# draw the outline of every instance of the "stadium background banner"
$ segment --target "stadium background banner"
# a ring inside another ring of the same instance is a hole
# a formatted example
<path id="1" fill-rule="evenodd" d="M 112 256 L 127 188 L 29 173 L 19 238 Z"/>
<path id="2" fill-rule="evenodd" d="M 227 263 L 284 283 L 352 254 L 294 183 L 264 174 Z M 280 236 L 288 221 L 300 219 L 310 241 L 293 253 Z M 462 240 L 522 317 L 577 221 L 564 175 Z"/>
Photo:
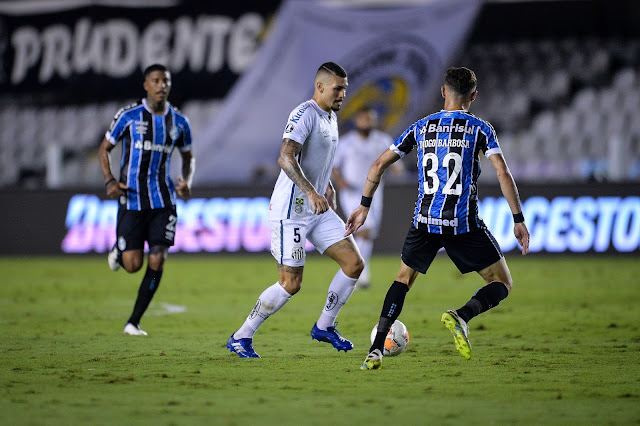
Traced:
<path id="1" fill-rule="evenodd" d="M 521 185 L 524 213 L 531 235 L 531 252 L 536 253 L 598 253 L 639 255 L 640 249 L 640 201 L 636 185 L 628 184 L 543 185 Z M 1 190 L 2 207 L 0 211 L 0 255 L 41 255 L 71 253 L 105 253 L 115 242 L 116 201 L 105 199 L 103 193 L 46 190 L 36 191 Z M 268 215 L 270 187 L 241 188 L 237 187 L 218 187 L 198 190 L 193 199 L 179 202 L 175 252 L 188 253 L 269 253 Z M 415 185 L 387 186 L 381 232 L 375 246 L 376 253 L 399 254 L 409 225 L 416 192 Z M 486 185 L 481 188 L 480 214 L 505 251 L 518 251 L 512 232 L 513 224 L 510 210 L 497 185 Z"/>
<path id="2" fill-rule="evenodd" d="M 239 76 L 251 63 L 280 0 L 217 2 L 197 2 L 197 8 L 191 3 L 172 0 L 144 1 L 118 2 L 123 6 L 109 6 L 86 0 L 63 0 L 52 2 L 29 2 L 0 5 L 0 93 L 58 104 L 91 102 L 120 96 L 127 99 L 140 92 L 142 69 L 155 62 L 165 63 L 173 71 L 176 88 L 172 94 L 172 102 L 180 106 L 185 99 L 223 98 Z"/>
<path id="3" fill-rule="evenodd" d="M 481 6 L 480 0 L 434 0 L 426 4 L 394 8 L 337 8 L 310 1 L 288 1 L 283 4 L 269 37 L 258 51 L 256 58 L 231 90 L 219 111 L 200 132 L 198 143 L 198 155 L 208 161 L 200 163 L 195 179 L 196 184 L 217 184 L 221 182 L 249 183 L 265 168 L 271 168 L 275 162 L 288 115 L 294 108 L 313 94 L 313 78 L 319 65 L 328 61 L 337 62 L 347 70 L 349 85 L 345 102 L 338 119 L 345 124 L 360 105 L 369 104 L 378 109 L 383 129 L 396 135 L 429 110 L 441 84 L 445 68 L 461 47 Z"/>

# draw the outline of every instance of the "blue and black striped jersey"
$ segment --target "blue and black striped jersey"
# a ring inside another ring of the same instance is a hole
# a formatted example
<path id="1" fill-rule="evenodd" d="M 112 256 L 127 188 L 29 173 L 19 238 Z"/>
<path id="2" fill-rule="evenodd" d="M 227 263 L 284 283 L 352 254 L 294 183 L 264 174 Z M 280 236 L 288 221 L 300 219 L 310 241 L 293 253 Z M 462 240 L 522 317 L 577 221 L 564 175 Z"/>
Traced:
<path id="1" fill-rule="evenodd" d="M 419 183 L 418 197 L 415 207 L 413 221 L 415 227 L 431 233 L 448 234 L 460 234 L 486 227 L 478 214 L 477 180 L 481 171 L 479 157 L 481 150 L 487 157 L 501 152 L 495 131 L 489 123 L 465 111 L 443 111 L 428 116 L 416 122 L 399 137 L 390 148 L 402 157 L 416 146 Z"/>
<path id="2" fill-rule="evenodd" d="M 174 107 L 167 102 L 167 108 L 162 116 L 153 114 L 146 104 L 146 99 L 121 109 L 117 112 L 111 125 L 104 137 L 115 146 L 119 141 L 123 141 L 122 157 L 120 167 L 120 181 L 128 185 L 126 204 L 127 210 L 143 210 L 167 207 L 176 203 L 176 194 L 174 185 L 169 176 L 171 154 L 176 147 L 183 152 L 191 151 L 192 137 L 188 119 Z"/>

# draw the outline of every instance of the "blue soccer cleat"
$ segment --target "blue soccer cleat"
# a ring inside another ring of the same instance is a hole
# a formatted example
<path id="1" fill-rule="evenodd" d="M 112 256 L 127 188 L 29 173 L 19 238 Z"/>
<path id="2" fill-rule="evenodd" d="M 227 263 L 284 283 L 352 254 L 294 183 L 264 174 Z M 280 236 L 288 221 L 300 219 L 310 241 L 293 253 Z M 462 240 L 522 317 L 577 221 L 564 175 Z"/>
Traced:
<path id="1" fill-rule="evenodd" d="M 234 339 L 234 334 L 233 332 L 228 341 L 226 346 L 231 352 L 235 352 L 240 358 L 262 358 L 255 351 L 252 344 L 252 338 L 248 338 Z"/>
<path id="2" fill-rule="evenodd" d="M 330 343 L 339 351 L 343 350 L 346 352 L 349 350 L 353 349 L 354 345 L 348 340 L 342 337 L 338 331 L 335 327 L 330 327 L 326 330 L 322 330 L 318 328 L 316 323 L 311 330 L 311 337 L 317 341 Z"/>

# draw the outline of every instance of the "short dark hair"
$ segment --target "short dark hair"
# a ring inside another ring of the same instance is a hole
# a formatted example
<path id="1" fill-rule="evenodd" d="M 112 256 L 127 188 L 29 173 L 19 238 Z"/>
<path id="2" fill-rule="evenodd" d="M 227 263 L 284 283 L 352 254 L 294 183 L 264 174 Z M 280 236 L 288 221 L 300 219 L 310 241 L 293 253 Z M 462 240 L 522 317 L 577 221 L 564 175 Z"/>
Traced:
<path id="1" fill-rule="evenodd" d="M 151 65 L 146 68 L 145 69 L 143 74 L 145 79 L 151 72 L 158 71 L 166 72 L 167 70 L 166 66 L 165 66 L 161 64 L 157 63 Z"/>
<path id="2" fill-rule="evenodd" d="M 333 62 L 326 62 L 321 65 L 318 69 L 317 73 L 319 73 L 323 71 L 329 72 L 341 78 L 346 78 L 347 76 L 347 72 L 339 65 Z"/>
<path id="3" fill-rule="evenodd" d="M 476 91 L 477 85 L 477 79 L 475 73 L 471 70 L 465 67 L 451 67 L 446 71 L 445 81 L 445 85 L 453 89 L 458 95 L 467 96 Z"/>

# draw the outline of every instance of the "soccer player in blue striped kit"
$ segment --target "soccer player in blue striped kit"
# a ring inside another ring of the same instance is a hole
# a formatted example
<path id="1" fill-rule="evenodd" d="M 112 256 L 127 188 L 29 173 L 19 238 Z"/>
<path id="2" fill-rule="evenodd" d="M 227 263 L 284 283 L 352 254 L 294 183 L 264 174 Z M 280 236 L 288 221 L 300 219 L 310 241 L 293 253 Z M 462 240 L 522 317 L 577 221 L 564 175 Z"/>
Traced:
<path id="1" fill-rule="evenodd" d="M 441 92 L 445 100 L 444 109 L 418 121 L 408 128 L 372 165 L 367 176 L 361 203 L 349 216 L 346 226 L 346 236 L 357 231 L 366 219 L 372 199 L 385 169 L 416 147 L 418 156 L 419 192 L 412 223 L 405 240 L 398 274 L 385 297 L 375 339 L 361 368 L 365 370 L 381 368 L 384 342 L 391 326 L 401 313 L 406 295 L 419 273 L 425 274 L 440 248 L 444 247 L 448 255 L 462 273 L 475 271 L 485 280 L 485 286 L 479 289 L 465 305 L 456 310 L 447 310 L 440 321 L 452 332 L 456 349 L 465 358 L 471 358 L 471 348 L 467 323 L 474 317 L 496 306 L 507 297 L 513 285 L 511 276 L 500 247 L 478 214 L 477 180 L 480 173 L 479 153 L 483 153 L 490 161 L 496 172 L 502 192 L 510 207 L 514 220 L 514 235 L 521 246 L 523 255 L 528 254 L 529 232 L 525 224 L 517 188 L 503 156 L 493 127 L 487 122 L 469 113 L 469 107 L 477 95 L 477 80 L 474 71 L 461 67 L 448 69 Z"/>
<path id="2" fill-rule="evenodd" d="M 147 269 L 141 283 L 133 311 L 123 330 L 124 335 L 147 336 L 146 332 L 139 327 L 140 320 L 159 286 L 169 248 L 174 242 L 177 221 L 176 196 L 187 197 L 190 193 L 190 188 L 195 166 L 190 125 L 186 117 L 167 101 L 172 84 L 170 72 L 162 64 L 153 64 L 145 69 L 143 86 L 147 97 L 118 111 L 100 146 L 98 155 L 108 197 L 120 200 L 116 227 L 117 241 L 108 256 L 109 266 L 114 272 L 122 267 L 129 273 L 137 272 L 143 265 L 145 240 L 149 246 Z M 175 187 L 169 175 L 171 154 L 176 147 L 180 152 L 182 163 L 181 175 Z M 110 152 L 121 140 L 123 145 L 119 179 L 115 178 L 111 170 Z"/>

